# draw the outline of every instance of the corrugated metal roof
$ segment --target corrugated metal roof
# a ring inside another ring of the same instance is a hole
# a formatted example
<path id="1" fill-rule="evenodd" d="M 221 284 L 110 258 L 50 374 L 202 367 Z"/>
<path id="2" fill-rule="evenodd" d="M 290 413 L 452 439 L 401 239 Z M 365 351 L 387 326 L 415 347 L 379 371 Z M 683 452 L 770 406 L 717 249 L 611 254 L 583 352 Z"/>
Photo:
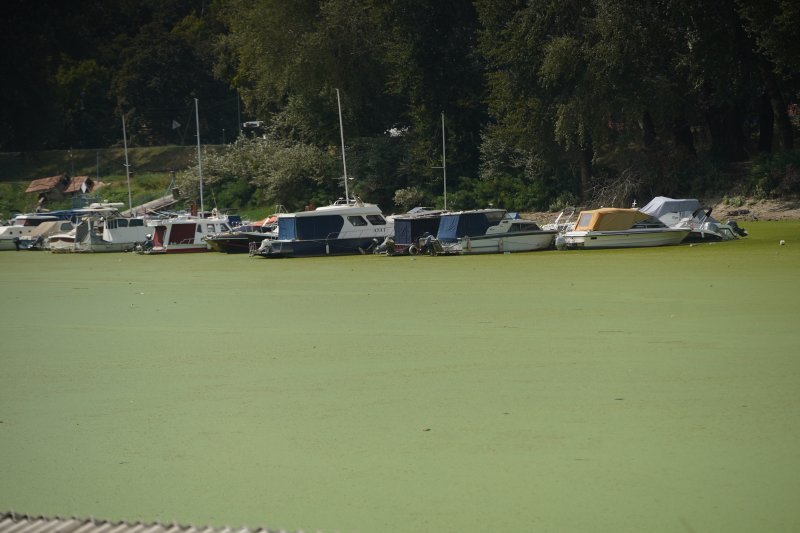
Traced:
<path id="1" fill-rule="evenodd" d="M 61 181 L 65 179 L 64 174 L 43 178 L 33 180 L 28 187 L 25 192 L 27 193 L 32 192 L 44 191 L 48 191 L 56 187 Z"/>
<path id="2" fill-rule="evenodd" d="M 235 528 L 227 527 L 217 528 L 206 526 L 183 525 L 175 523 L 114 522 L 90 518 L 82 519 L 73 517 L 67 518 L 47 518 L 40 516 L 31 516 L 7 512 L 0 514 L 0 533 L 287 533 L 286 531 L 261 528 L 253 529 L 245 527 Z"/>
<path id="3" fill-rule="evenodd" d="M 71 179 L 64 192 L 67 193 L 72 193 L 81 191 L 81 187 L 84 182 L 88 182 L 87 185 L 88 188 L 87 191 L 91 189 L 93 182 L 88 176 L 75 176 L 71 178 Z"/>

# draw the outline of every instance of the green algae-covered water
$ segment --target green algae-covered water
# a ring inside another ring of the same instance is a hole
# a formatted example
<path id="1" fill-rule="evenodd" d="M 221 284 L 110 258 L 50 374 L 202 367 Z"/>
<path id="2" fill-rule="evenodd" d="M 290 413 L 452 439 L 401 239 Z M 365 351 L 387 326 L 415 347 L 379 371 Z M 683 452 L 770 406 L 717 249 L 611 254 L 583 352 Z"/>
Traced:
<path id="1" fill-rule="evenodd" d="M 0 509 L 35 514 L 347 532 L 465 531 L 798 531 L 800 518 L 800 222 L 746 223 L 751 236 L 736 242 L 652 249 L 559 252 L 463 257 L 354 257 L 278 260 L 209 254 L 160 257 L 129 254 L 67 255 L 27 252 L 0 252 Z"/>

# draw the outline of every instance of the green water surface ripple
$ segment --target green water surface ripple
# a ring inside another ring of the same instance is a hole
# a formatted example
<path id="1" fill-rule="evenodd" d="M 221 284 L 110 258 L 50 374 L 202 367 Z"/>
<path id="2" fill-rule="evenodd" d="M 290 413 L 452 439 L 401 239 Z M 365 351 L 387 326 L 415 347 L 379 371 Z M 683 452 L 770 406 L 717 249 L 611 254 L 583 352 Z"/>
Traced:
<path id="1" fill-rule="evenodd" d="M 736 242 L 650 249 L 547 252 L 490 256 L 393 258 L 378 256 L 274 260 L 216 254 L 154 257 L 131 254 L 62 255 L 30 252 L 0 252 L 0 510 L 46 515 L 349 532 L 466 531 L 799 531 L 800 517 L 800 222 L 747 223 L 751 236 Z"/>

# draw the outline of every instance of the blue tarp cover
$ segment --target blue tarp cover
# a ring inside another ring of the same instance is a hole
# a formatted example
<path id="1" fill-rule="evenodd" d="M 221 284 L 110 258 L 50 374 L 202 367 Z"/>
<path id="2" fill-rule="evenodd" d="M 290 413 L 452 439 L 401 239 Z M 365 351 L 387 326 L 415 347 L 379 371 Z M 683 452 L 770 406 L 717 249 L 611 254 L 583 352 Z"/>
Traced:
<path id="1" fill-rule="evenodd" d="M 409 245 L 417 242 L 426 231 L 432 235 L 436 235 L 439 225 L 439 216 L 428 216 L 430 217 L 410 218 L 395 218 L 394 225 L 395 236 L 394 239 L 396 244 Z"/>
<path id="2" fill-rule="evenodd" d="M 337 238 L 343 226 L 344 221 L 341 215 L 323 215 L 319 216 L 299 217 L 279 217 L 278 222 L 278 231 L 280 240 L 322 240 L 330 238 Z"/>
<path id="3" fill-rule="evenodd" d="M 503 216 L 502 212 L 466 212 L 462 213 L 444 214 L 441 218 L 437 234 L 437 238 L 442 242 L 448 243 L 457 241 L 459 237 L 484 235 L 489 227 L 498 223 Z"/>

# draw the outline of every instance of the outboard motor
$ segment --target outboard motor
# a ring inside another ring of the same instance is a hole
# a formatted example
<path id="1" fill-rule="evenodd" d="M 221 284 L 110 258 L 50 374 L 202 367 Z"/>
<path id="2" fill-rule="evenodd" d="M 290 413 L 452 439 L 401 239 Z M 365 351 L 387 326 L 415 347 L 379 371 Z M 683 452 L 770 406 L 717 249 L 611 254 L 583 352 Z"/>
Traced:
<path id="1" fill-rule="evenodd" d="M 271 249 L 271 239 L 264 239 L 259 247 L 256 252 L 256 253 L 260 255 L 264 255 L 268 254 Z"/>
<path id="2" fill-rule="evenodd" d="M 743 228 L 739 227 L 736 221 L 728 220 L 727 223 L 735 233 L 741 237 L 747 236 L 748 234 L 747 230 Z"/>
<path id="3" fill-rule="evenodd" d="M 152 234 L 147 234 L 144 241 L 135 245 L 134 250 L 139 253 L 143 253 L 151 251 L 153 247 L 153 241 Z"/>

